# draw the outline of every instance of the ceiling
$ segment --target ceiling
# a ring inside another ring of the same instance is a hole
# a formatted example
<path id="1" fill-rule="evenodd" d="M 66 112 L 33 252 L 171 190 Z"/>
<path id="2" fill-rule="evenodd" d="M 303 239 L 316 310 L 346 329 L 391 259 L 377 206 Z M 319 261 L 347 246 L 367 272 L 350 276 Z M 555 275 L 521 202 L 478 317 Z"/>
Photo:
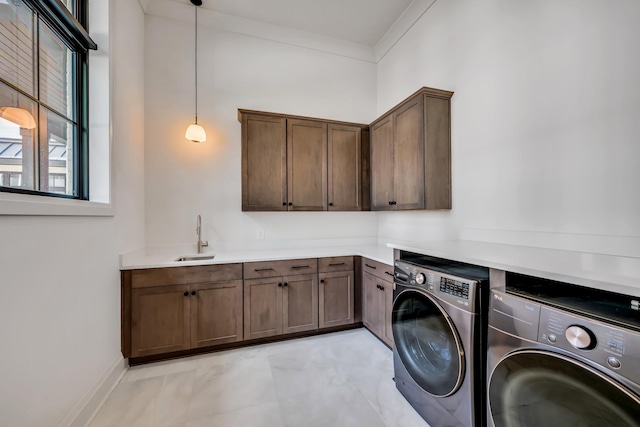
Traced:
<path id="1" fill-rule="evenodd" d="M 230 15 L 296 30 L 300 30 L 373 48 L 377 45 L 405 12 L 416 1 L 412 0 L 203 0 L 203 7 L 226 15 Z M 146 10 L 157 3 L 165 0 L 140 0 Z M 168 0 L 177 3 L 190 4 L 190 0 Z"/>

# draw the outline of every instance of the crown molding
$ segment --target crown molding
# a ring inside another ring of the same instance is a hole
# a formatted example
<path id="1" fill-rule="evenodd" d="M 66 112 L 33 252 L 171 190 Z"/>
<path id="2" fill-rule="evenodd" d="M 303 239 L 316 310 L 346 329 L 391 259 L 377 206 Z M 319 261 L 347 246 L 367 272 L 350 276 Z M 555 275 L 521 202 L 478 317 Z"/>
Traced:
<path id="1" fill-rule="evenodd" d="M 373 47 L 324 36 L 309 32 L 289 28 L 229 14 L 225 14 L 203 7 L 199 13 L 199 24 L 221 30 L 250 36 L 336 55 L 372 63 L 376 62 L 375 52 Z M 193 22 L 193 6 L 172 0 L 140 0 L 146 14 L 190 23 Z"/>
<path id="2" fill-rule="evenodd" d="M 393 48 L 416 23 L 431 7 L 437 0 L 414 0 L 392 26 L 376 45 L 374 49 L 375 55 L 375 62 L 377 63 L 384 58 L 389 51 Z"/>

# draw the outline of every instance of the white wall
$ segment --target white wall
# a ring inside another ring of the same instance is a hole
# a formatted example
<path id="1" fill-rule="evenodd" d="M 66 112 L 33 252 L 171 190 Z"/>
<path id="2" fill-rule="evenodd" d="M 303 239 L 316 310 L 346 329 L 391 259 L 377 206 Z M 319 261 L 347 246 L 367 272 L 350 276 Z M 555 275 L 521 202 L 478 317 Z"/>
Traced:
<path id="1" fill-rule="evenodd" d="M 206 128 L 208 139 L 205 144 L 194 144 L 185 140 L 184 131 L 193 120 L 194 109 L 193 64 L 193 23 L 146 15 L 146 138 L 145 155 L 147 244 L 152 245 L 193 244 L 195 249 L 195 218 L 198 213 L 203 215 L 203 237 L 213 243 L 213 251 L 292 244 L 291 240 L 377 237 L 376 213 L 241 213 L 241 130 L 236 109 L 240 108 L 367 123 L 375 116 L 375 64 L 305 48 L 215 29 L 202 18 L 199 30 L 199 122 Z M 257 228 L 264 228 L 266 241 L 255 240 Z M 194 6 L 184 6 L 188 12 Z"/>
<path id="2" fill-rule="evenodd" d="M 378 64 L 378 114 L 382 113 L 423 85 L 455 91 L 452 101 L 453 208 L 450 213 L 436 212 L 379 215 L 379 237 L 412 240 L 457 236 L 472 239 L 640 256 L 640 193 L 635 187 L 640 181 L 640 84 L 640 50 L 638 50 L 640 3 L 634 0 L 607 2 L 588 0 L 516 2 L 509 0 L 439 0 Z"/>
<path id="3" fill-rule="evenodd" d="M 127 0 L 114 0 L 118 19 L 112 23 L 112 45 L 102 44 L 100 55 L 111 53 L 113 61 L 113 101 L 117 106 L 112 122 L 115 174 L 113 191 L 115 217 L 32 217 L 0 216 L 0 234 L 3 243 L 0 247 L 0 336 L 3 340 L 0 357 L 0 425 L 16 427 L 58 426 L 72 421 L 74 412 L 109 369 L 122 358 L 120 351 L 120 294 L 118 254 L 144 245 L 144 212 L 143 157 L 144 129 L 141 122 L 144 109 L 143 77 L 144 19 L 138 2 Z M 107 40 L 105 25 L 91 25 L 92 32 L 98 40 Z M 109 15 L 109 2 L 91 2 L 100 10 L 99 15 L 104 21 Z M 98 17 L 96 10 L 92 9 L 93 17 Z"/>

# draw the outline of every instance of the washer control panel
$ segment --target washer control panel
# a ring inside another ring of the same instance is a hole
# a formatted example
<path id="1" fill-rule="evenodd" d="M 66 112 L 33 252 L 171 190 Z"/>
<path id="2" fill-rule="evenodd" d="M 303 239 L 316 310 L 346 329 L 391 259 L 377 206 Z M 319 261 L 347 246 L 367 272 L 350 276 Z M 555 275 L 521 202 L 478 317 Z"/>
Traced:
<path id="1" fill-rule="evenodd" d="M 640 333 L 620 327 L 611 325 L 575 314 L 550 307 L 541 306 L 538 342 L 560 348 L 596 363 L 606 368 L 611 372 L 616 373 L 628 378 L 637 384 L 640 384 Z"/>
<path id="2" fill-rule="evenodd" d="M 476 312 L 477 308 L 475 301 L 476 289 L 479 282 L 420 267 L 401 261 L 395 261 L 394 277 L 396 285 L 415 287 L 424 290 L 440 299 L 466 311 L 472 312 Z"/>

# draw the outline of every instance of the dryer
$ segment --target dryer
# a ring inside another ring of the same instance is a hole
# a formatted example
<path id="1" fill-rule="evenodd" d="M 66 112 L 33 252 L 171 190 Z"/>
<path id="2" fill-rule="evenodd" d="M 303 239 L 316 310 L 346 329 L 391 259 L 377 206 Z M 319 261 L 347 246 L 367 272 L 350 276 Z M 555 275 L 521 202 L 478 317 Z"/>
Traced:
<path id="1" fill-rule="evenodd" d="M 394 297 L 391 322 L 395 347 L 393 355 L 396 387 L 422 417 L 433 427 L 480 427 L 484 421 L 484 409 L 483 390 L 485 382 L 486 326 L 485 310 L 488 293 L 488 269 L 410 253 L 403 252 L 394 265 Z"/>
<path id="2" fill-rule="evenodd" d="M 491 291 L 488 338 L 487 425 L 493 427 L 640 427 L 640 315 L 638 298 L 514 274 L 507 277 L 507 289 Z"/>

